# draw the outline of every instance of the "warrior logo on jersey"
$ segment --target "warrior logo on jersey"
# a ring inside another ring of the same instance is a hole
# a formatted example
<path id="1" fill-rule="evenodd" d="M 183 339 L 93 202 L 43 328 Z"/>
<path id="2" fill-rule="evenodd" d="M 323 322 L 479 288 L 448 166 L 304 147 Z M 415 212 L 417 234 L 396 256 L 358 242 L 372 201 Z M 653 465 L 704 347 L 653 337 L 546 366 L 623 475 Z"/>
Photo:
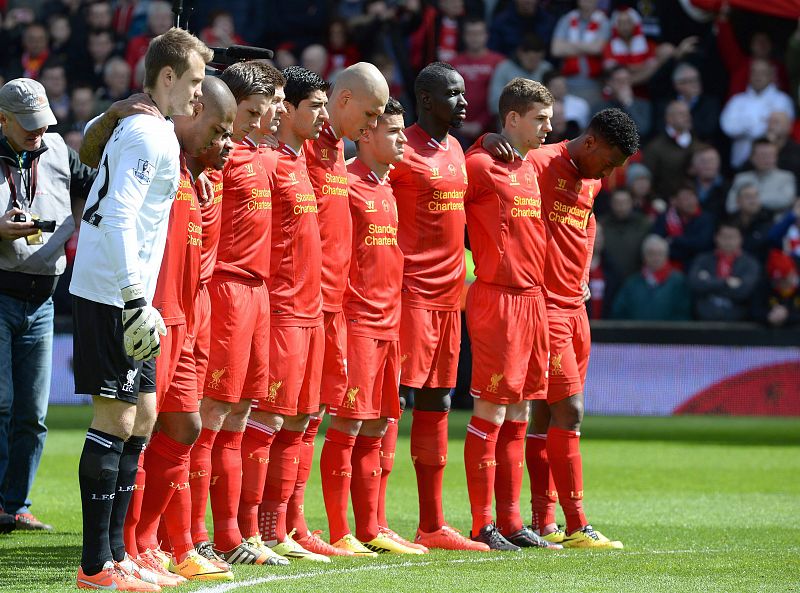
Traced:
<path id="1" fill-rule="evenodd" d="M 222 376 L 226 373 L 226 368 L 214 370 L 211 374 L 212 378 L 208 385 L 209 389 L 219 389 L 221 382 Z"/>
<path id="2" fill-rule="evenodd" d="M 356 398 L 360 389 L 359 387 L 355 387 L 348 389 L 346 394 L 345 399 L 342 405 L 351 409 L 354 409 L 355 407 Z"/>
<path id="3" fill-rule="evenodd" d="M 376 207 L 375 209 L 375 204 L 374 200 L 367 200 L 366 203 L 367 208 L 364 212 L 371 213 L 377 212 Z"/>
<path id="4" fill-rule="evenodd" d="M 267 399 L 268 402 L 273 403 L 276 401 L 278 391 L 281 387 L 284 381 L 275 381 L 270 384 Z"/>
<path id="5" fill-rule="evenodd" d="M 321 148 L 321 160 L 326 160 L 324 161 L 330 160 L 329 155 L 329 149 L 325 148 Z"/>
<path id="6" fill-rule="evenodd" d="M 299 183 L 299 182 L 296 176 L 296 173 L 292 171 L 293 172 L 289 172 L 289 176 L 290 184 L 293 185 Z"/>
<path id="7" fill-rule="evenodd" d="M 127 371 L 126 378 L 126 382 L 122 385 L 121 390 L 127 393 L 133 393 L 133 387 L 135 379 L 138 369 L 132 369 Z"/>
<path id="8" fill-rule="evenodd" d="M 431 173 L 430 180 L 441 179 L 442 179 L 440 172 L 438 167 L 431 167 L 430 169 Z"/>
<path id="9" fill-rule="evenodd" d="M 566 180 L 561 178 L 560 177 L 557 181 L 557 185 L 556 189 L 561 190 L 563 190 L 562 191 L 566 189 Z"/>
<path id="10" fill-rule="evenodd" d="M 501 373 L 493 373 L 490 379 L 490 384 L 486 386 L 486 391 L 492 393 L 498 393 L 499 384 L 502 379 L 504 375 Z"/>
<path id="11" fill-rule="evenodd" d="M 246 173 L 246 177 L 250 177 L 255 175 L 254 168 L 252 163 L 248 163 L 244 166 Z"/>
<path id="12" fill-rule="evenodd" d="M 562 367 L 562 354 L 551 355 L 550 362 L 550 374 L 554 376 L 561 375 L 563 374 Z"/>
<path id="13" fill-rule="evenodd" d="M 515 173 L 510 173 L 508 174 L 509 180 L 509 185 L 513 186 L 517 186 L 520 185 L 517 179 L 517 174 Z"/>
<path id="14" fill-rule="evenodd" d="M 139 159 L 136 168 L 133 172 L 134 177 L 143 185 L 147 185 L 151 184 L 153 174 L 155 169 L 154 165 L 147 160 Z"/>

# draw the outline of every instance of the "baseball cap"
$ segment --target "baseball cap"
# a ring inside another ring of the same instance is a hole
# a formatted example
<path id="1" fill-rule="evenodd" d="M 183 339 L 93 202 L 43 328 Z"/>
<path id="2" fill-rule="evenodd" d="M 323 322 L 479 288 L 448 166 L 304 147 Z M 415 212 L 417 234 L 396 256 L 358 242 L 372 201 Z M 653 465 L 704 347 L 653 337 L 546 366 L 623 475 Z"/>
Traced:
<path id="1" fill-rule="evenodd" d="M 9 81 L 0 88 L 0 110 L 13 114 L 21 126 L 28 131 L 40 129 L 46 126 L 55 125 L 57 121 L 49 105 L 44 87 L 37 81 L 27 78 L 18 78 Z"/>

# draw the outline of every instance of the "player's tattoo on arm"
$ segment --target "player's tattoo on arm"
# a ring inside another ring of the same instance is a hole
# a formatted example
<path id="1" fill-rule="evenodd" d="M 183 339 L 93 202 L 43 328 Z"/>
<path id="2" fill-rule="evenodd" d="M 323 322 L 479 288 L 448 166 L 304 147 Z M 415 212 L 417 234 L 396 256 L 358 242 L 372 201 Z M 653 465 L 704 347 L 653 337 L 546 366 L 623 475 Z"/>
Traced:
<path id="1" fill-rule="evenodd" d="M 83 163 L 91 167 L 98 168 L 103 150 L 110 138 L 119 120 L 134 114 L 147 114 L 164 119 L 150 97 L 143 93 L 137 93 L 123 100 L 118 101 L 112 104 L 107 111 L 94 121 L 86 128 L 80 152 L 80 158 Z"/>

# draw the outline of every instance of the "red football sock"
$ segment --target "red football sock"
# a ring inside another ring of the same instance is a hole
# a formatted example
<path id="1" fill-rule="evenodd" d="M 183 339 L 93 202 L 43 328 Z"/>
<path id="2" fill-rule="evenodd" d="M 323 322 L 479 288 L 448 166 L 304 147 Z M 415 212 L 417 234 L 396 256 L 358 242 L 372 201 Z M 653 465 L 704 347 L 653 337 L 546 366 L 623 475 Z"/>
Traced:
<path id="1" fill-rule="evenodd" d="M 166 509 L 171 497 L 177 488 L 188 487 L 188 466 L 191 446 L 176 441 L 162 432 L 156 432 L 144 451 L 144 466 L 146 474 L 145 488 L 140 519 L 136 532 L 138 547 L 142 549 L 158 547 L 158 538 L 157 533 L 159 522 Z"/>
<path id="2" fill-rule="evenodd" d="M 199 436 L 192 448 L 190 455 L 189 479 L 191 499 L 191 535 L 194 543 L 200 543 L 210 540 L 205 521 L 212 472 L 211 455 L 213 445 L 218 432 L 206 428 L 202 428 Z"/>
<path id="3" fill-rule="evenodd" d="M 157 536 L 158 544 L 161 550 L 170 554 L 172 553 L 172 545 L 169 536 L 167 532 L 166 525 L 163 516 L 159 522 L 157 532 Z M 171 496 L 170 502 L 172 498 Z"/>
<path id="4" fill-rule="evenodd" d="M 555 483 L 558 493 L 558 497 L 566 518 L 566 530 L 568 534 L 580 529 L 588 523 L 584 514 L 582 501 L 583 493 L 582 463 L 579 446 L 580 436 L 579 432 L 550 427 L 547 436 L 547 450 Z"/>
<path id="5" fill-rule="evenodd" d="M 138 468 L 133 494 L 130 501 L 123 528 L 123 535 L 126 552 L 133 557 L 137 557 L 139 553 L 138 547 L 136 541 L 136 529 L 141 516 L 142 501 L 144 493 L 145 479 L 145 472 L 143 467 L 144 451 L 139 455 Z"/>
<path id="6" fill-rule="evenodd" d="M 241 492 L 242 476 L 241 444 L 244 433 L 225 430 L 220 430 L 217 436 L 212 449 L 212 480 L 210 490 L 210 494 L 213 518 L 215 547 L 220 550 L 227 551 L 231 550 L 240 544 L 242 540 L 238 525 L 237 514 Z"/>
<path id="7" fill-rule="evenodd" d="M 468 425 L 464 448 L 464 457 L 468 491 L 472 516 L 472 534 L 477 535 L 481 528 L 493 522 L 492 501 L 497 463 L 495 453 L 500 426 L 478 417 L 472 416 Z"/>
<path id="8" fill-rule="evenodd" d="M 310 476 L 313 462 L 315 439 L 322 421 L 322 417 L 311 416 L 301 442 L 297 477 L 292 495 L 289 500 L 287 507 L 286 525 L 290 532 L 293 528 L 300 538 L 305 536 L 309 531 L 304 515 L 304 497 L 307 482 Z"/>
<path id="9" fill-rule="evenodd" d="M 380 486 L 381 464 L 380 457 L 381 437 L 359 435 L 356 439 L 352 455 L 352 479 L 350 488 L 352 497 L 357 540 L 368 542 L 376 538 L 378 534 L 378 518 L 377 514 Z"/>
<path id="10" fill-rule="evenodd" d="M 389 417 L 386 431 L 381 441 L 380 454 L 381 475 L 378 502 L 378 524 L 384 527 L 388 527 L 388 521 L 386 515 L 386 505 L 385 503 L 388 478 L 393 468 L 398 434 L 399 421 Z"/>
<path id="11" fill-rule="evenodd" d="M 304 433 L 282 429 L 277 434 L 272 445 L 265 483 L 265 488 L 259 511 L 259 524 L 264 541 L 283 541 L 287 536 L 286 523 L 286 513 L 288 501 L 292 494 L 297 478 L 300 448 Z"/>
<path id="12" fill-rule="evenodd" d="M 349 495 L 353 469 L 351 460 L 356 437 L 328 427 L 320 459 L 320 468 L 323 498 L 328 519 L 331 543 L 335 543 L 345 535 L 350 533 L 347 516 Z"/>
<path id="13" fill-rule="evenodd" d="M 182 479 L 187 486 L 177 489 L 173 494 L 160 524 L 165 527 L 166 537 L 169 541 L 172 548 L 172 553 L 178 563 L 182 562 L 188 552 L 194 549 L 189 527 L 191 520 L 191 496 L 188 484 L 188 465 Z"/>
<path id="14" fill-rule="evenodd" d="M 262 500 L 267 472 L 271 446 L 277 431 L 273 428 L 248 418 L 242 442 L 241 456 L 242 460 L 242 488 L 238 511 L 238 524 L 243 537 L 248 538 L 259 534 L 258 525 L 258 508 Z"/>
<path id="15" fill-rule="evenodd" d="M 494 486 L 498 529 L 505 535 L 511 535 L 522 528 L 523 524 L 520 512 L 520 495 L 524 472 L 524 444 L 527 427 L 527 422 L 506 420 L 501 426 L 498 436 L 496 451 L 497 466 Z"/>
<path id="16" fill-rule="evenodd" d="M 557 499 L 557 492 L 550 468 L 547 452 L 547 434 L 528 434 L 526 445 L 526 463 L 529 475 L 531 488 L 532 522 L 532 528 L 540 533 L 548 527 L 556 523 L 555 510 Z"/>
<path id="17" fill-rule="evenodd" d="M 411 454 L 415 469 L 417 479 L 420 515 L 420 529 L 425 532 L 438 531 L 445 523 L 442 502 L 442 485 L 445 466 L 447 462 L 448 426 L 447 412 L 415 410 L 413 412 L 411 430 Z"/>

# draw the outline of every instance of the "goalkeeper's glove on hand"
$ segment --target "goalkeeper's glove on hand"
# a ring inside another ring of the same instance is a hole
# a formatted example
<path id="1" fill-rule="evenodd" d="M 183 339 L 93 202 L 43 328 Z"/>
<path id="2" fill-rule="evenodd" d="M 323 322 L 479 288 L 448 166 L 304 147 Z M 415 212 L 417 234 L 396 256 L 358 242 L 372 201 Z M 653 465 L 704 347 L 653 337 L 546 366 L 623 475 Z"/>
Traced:
<path id="1" fill-rule="evenodd" d="M 124 344 L 127 355 L 138 361 L 145 361 L 160 355 L 160 335 L 166 335 L 166 327 L 160 314 L 156 309 L 149 305 L 144 297 L 144 290 L 141 284 L 135 284 L 122 289 L 122 297 L 125 304 L 122 313 L 122 319 L 124 334 Z"/>

